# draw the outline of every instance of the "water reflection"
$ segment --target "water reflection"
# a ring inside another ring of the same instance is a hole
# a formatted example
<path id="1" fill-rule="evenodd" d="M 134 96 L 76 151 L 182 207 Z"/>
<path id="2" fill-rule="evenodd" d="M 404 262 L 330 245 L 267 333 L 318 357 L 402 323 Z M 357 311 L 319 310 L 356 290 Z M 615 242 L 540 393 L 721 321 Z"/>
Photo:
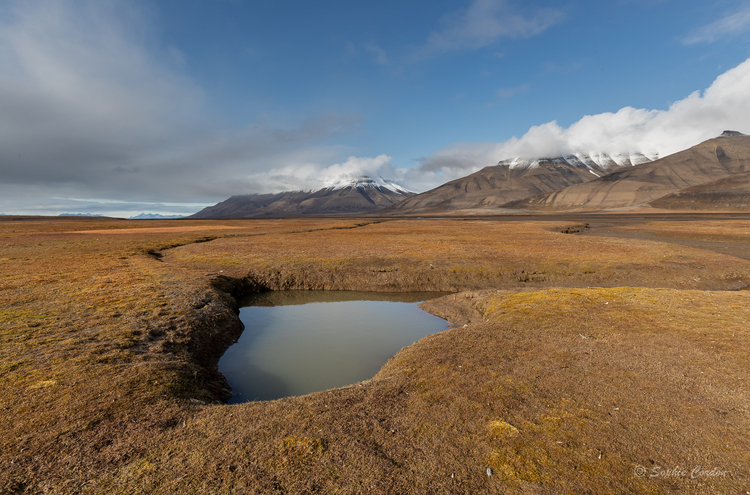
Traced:
<path id="1" fill-rule="evenodd" d="M 219 363 L 219 369 L 227 378 L 234 392 L 231 403 L 272 399 L 343 386 L 370 378 L 399 350 L 429 334 L 444 330 L 448 323 L 417 308 L 418 302 L 443 295 L 439 293 L 381 293 L 338 291 L 280 291 L 260 293 L 240 302 L 247 305 L 240 310 L 240 317 L 246 327 L 238 343 L 229 348 Z"/>

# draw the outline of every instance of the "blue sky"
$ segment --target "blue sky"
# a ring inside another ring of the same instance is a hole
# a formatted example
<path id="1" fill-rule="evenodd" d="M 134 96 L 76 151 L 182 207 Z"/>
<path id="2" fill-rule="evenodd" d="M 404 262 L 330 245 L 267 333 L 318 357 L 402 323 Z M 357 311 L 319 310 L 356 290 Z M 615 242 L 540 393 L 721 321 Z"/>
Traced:
<path id="1" fill-rule="evenodd" d="M 234 194 L 318 188 L 345 175 L 381 174 L 420 192 L 510 157 L 576 152 L 676 152 L 732 128 L 750 133 L 750 6 L 747 1 L 638 0 L 545 2 L 508 0 L 356 1 L 42 0 L 35 2 L 8 0 L 0 3 L 0 213 L 91 212 L 125 216 L 141 212 L 189 213 Z"/>

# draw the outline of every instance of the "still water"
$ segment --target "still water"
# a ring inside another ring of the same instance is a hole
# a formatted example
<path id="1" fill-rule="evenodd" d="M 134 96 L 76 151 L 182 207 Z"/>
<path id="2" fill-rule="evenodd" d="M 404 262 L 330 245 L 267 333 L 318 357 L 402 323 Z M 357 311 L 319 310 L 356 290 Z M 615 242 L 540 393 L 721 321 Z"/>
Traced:
<path id="1" fill-rule="evenodd" d="M 226 377 L 234 393 L 229 404 L 299 395 L 347 385 L 371 378 L 400 349 L 426 336 L 447 329 L 447 322 L 418 308 L 418 302 L 441 296 L 445 293 L 388 293 L 337 291 L 280 291 L 259 293 L 240 301 L 240 318 L 246 327 L 239 340 L 227 350 L 219 362 L 219 369 Z"/>

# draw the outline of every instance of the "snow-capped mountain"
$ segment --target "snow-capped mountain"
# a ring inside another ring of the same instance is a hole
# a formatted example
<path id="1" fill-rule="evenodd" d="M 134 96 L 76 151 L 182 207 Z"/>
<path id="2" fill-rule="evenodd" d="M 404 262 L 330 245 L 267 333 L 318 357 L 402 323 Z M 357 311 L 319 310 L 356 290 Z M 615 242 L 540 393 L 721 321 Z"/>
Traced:
<path id="1" fill-rule="evenodd" d="M 389 191 L 393 193 L 409 195 L 416 193 L 398 184 L 391 180 L 385 179 L 381 177 L 372 178 L 368 176 L 363 176 L 355 178 L 340 179 L 335 181 L 325 189 L 332 190 L 339 190 L 349 188 L 357 188 L 366 189 L 371 188 L 382 192 Z"/>
<path id="2" fill-rule="evenodd" d="M 356 178 L 351 178 L 334 181 L 325 188 L 315 191 L 293 191 L 271 194 L 258 194 L 234 196 L 214 206 L 206 208 L 189 218 L 245 218 L 301 216 L 337 215 L 372 212 L 392 205 L 415 194 L 406 188 L 392 181 L 378 177 L 361 176 Z"/>
<path id="3" fill-rule="evenodd" d="M 651 162 L 659 158 L 658 153 L 652 153 L 648 154 L 640 153 L 619 153 L 615 154 L 599 153 L 577 153 L 551 158 L 539 158 L 529 159 L 517 158 L 499 161 L 498 166 L 507 166 L 512 169 L 537 168 L 540 164 L 547 163 L 555 165 L 568 165 L 580 168 L 587 168 L 596 174 L 602 171 L 610 172 L 619 167 L 633 166 Z"/>
<path id="4" fill-rule="evenodd" d="M 594 152 L 590 153 L 579 153 L 549 158 L 517 158 L 502 160 L 496 165 L 487 167 L 466 177 L 449 182 L 430 191 L 416 195 L 388 209 L 388 213 L 407 214 L 437 213 L 447 210 L 470 210 L 496 208 L 508 202 L 556 190 L 576 184 L 584 183 L 598 178 L 620 169 L 648 163 L 658 158 L 657 154 L 646 154 L 637 152 L 613 154 Z"/>
<path id="5" fill-rule="evenodd" d="M 691 208 L 735 208 L 742 205 L 747 181 L 744 174 L 750 174 L 750 137 L 736 131 L 725 131 L 719 137 L 705 141 L 688 149 L 636 167 L 620 167 L 610 172 L 607 176 L 524 199 L 504 206 L 522 209 L 545 209 L 549 210 L 622 208 L 650 203 L 661 208 L 684 208 L 686 204 Z"/>

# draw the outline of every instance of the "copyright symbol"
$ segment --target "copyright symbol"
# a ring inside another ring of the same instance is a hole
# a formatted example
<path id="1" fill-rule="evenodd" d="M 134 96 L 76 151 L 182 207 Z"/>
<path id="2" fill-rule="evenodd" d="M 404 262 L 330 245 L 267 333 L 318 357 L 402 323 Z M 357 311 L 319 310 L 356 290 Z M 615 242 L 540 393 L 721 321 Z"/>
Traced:
<path id="1" fill-rule="evenodd" d="M 639 465 L 635 467 L 634 472 L 637 477 L 643 477 L 646 475 L 647 471 L 645 467 Z"/>

